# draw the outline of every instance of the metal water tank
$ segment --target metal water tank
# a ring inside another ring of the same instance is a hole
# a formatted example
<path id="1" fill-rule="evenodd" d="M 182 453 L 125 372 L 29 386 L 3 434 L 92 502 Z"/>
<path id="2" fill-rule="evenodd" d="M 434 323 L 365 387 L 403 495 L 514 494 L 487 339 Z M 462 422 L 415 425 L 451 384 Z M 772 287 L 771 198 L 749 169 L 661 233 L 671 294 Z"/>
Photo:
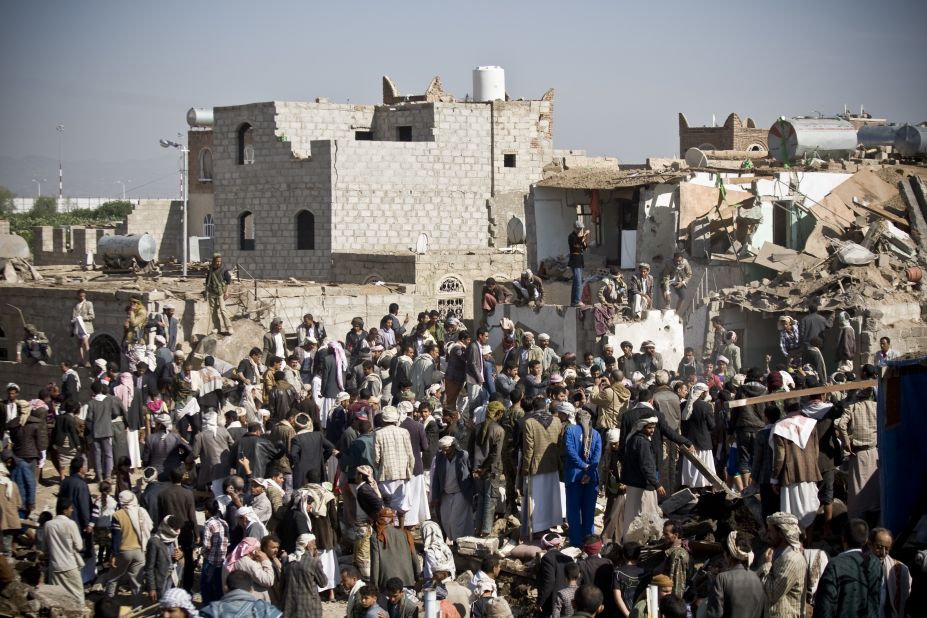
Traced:
<path id="1" fill-rule="evenodd" d="M 898 129 L 895 135 L 894 146 L 895 151 L 900 155 L 906 157 L 920 157 L 927 156 L 927 127 L 915 126 L 905 124 Z"/>
<path id="2" fill-rule="evenodd" d="M 210 127 L 214 126 L 214 116 L 212 108 L 190 108 L 187 113 L 187 122 L 190 127 Z"/>
<path id="3" fill-rule="evenodd" d="M 14 234 L 0 234 L 0 259 L 6 259 L 19 258 L 28 259 L 32 257 L 28 243 L 21 236 Z"/>
<path id="4" fill-rule="evenodd" d="M 112 235 L 102 236 L 97 243 L 97 253 L 104 258 L 133 258 L 139 262 L 151 262 L 157 256 L 157 243 L 151 235 L 146 233 L 141 235 Z"/>
<path id="5" fill-rule="evenodd" d="M 497 66 L 480 66 L 473 70 L 473 97 L 474 101 L 484 101 L 505 100 L 505 79 L 504 68 Z"/>
<path id="6" fill-rule="evenodd" d="M 857 129 L 849 122 L 836 118 L 797 118 L 787 119 L 783 117 L 774 122 L 768 133 L 769 152 L 777 161 L 792 163 L 806 156 L 815 156 L 826 159 L 847 158 L 857 147 Z"/>
<path id="7" fill-rule="evenodd" d="M 888 125 L 864 125 L 860 127 L 857 133 L 857 143 L 865 147 L 870 148 L 880 146 L 890 146 L 894 144 L 896 134 L 899 128 L 896 124 Z"/>

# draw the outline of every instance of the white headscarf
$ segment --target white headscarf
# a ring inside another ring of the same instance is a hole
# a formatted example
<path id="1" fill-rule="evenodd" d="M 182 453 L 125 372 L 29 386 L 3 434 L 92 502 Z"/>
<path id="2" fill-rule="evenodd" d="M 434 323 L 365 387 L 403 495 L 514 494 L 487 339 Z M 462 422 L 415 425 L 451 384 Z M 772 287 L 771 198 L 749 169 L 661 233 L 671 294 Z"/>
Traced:
<path id="1" fill-rule="evenodd" d="M 430 520 L 422 523 L 421 530 L 424 545 L 423 549 L 425 554 L 430 556 L 434 563 L 433 570 L 444 570 L 449 571 L 453 577 L 456 571 L 454 559 L 452 552 L 445 542 L 443 534 L 439 525 L 435 522 Z"/>
<path id="2" fill-rule="evenodd" d="M 118 500 L 120 508 L 125 511 L 129 518 L 132 526 L 139 539 L 141 547 L 147 547 L 153 524 L 146 510 L 140 509 L 135 494 L 127 489 L 118 494 Z"/>
<path id="3" fill-rule="evenodd" d="M 650 424 L 657 424 L 660 420 L 655 416 L 651 416 L 647 417 L 644 417 L 638 420 L 632 430 L 628 433 L 627 440 L 629 442 L 632 436 L 639 432 L 646 426 Z"/>
<path id="4" fill-rule="evenodd" d="M 685 421 L 689 419 L 695 402 L 704 397 L 710 397 L 708 394 L 709 389 L 706 383 L 699 382 L 692 387 L 685 407 L 682 412 L 681 420 Z"/>

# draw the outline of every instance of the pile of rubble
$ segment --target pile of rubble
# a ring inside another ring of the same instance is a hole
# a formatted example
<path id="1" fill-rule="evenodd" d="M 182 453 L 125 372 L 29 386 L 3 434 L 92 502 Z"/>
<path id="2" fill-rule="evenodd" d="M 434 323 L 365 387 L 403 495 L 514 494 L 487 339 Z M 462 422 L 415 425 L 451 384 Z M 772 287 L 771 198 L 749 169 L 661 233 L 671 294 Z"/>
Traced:
<path id="1" fill-rule="evenodd" d="M 926 301 L 921 279 L 927 266 L 927 191 L 923 180 L 917 175 L 904 176 L 891 169 L 878 172 L 861 171 L 839 186 L 819 203 L 803 205 L 816 220 L 801 252 L 767 242 L 757 250 L 751 250 L 748 245 L 735 245 L 736 256 L 714 254 L 713 258 L 759 266 L 778 274 L 772 277 L 721 290 L 719 296 L 725 303 L 737 305 L 748 310 L 767 312 L 805 311 L 813 298 L 824 309 L 845 308 L 870 308 L 884 302 L 899 303 Z M 900 176 L 896 189 L 885 180 Z"/>

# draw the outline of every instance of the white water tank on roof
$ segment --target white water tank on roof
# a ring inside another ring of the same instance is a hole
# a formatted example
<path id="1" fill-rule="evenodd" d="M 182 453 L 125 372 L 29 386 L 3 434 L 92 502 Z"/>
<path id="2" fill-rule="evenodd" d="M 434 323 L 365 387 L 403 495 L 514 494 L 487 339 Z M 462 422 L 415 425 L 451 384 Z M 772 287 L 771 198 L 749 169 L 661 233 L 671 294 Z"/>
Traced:
<path id="1" fill-rule="evenodd" d="M 187 113 L 187 122 L 190 127 L 212 127 L 214 124 L 213 108 L 191 108 Z"/>
<path id="2" fill-rule="evenodd" d="M 505 79 L 504 68 L 497 66 L 480 66 L 473 70 L 473 97 L 474 101 L 484 101 L 505 100 Z"/>

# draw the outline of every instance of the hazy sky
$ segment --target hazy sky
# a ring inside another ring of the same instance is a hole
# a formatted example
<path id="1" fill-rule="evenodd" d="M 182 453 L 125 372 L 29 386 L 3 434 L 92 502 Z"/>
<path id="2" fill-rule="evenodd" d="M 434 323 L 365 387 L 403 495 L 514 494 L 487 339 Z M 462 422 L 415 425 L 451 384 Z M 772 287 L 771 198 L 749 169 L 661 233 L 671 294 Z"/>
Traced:
<path id="1" fill-rule="evenodd" d="M 767 2 L 496 1 L 293 2 L 224 0 L 84 1 L 5 0 L 0 5 L 1 109 L 0 120 L 0 180 L 21 194 L 34 195 L 33 176 L 55 180 L 58 154 L 57 123 L 64 124 L 65 185 L 82 194 L 115 194 L 114 181 L 130 178 L 139 195 L 176 195 L 176 157 L 159 148 L 157 140 L 185 130 L 186 109 L 271 100 L 310 100 L 322 95 L 334 101 L 380 102 L 382 74 L 390 75 L 403 93 L 422 93 L 433 75 L 441 75 L 446 90 L 461 97 L 472 90 L 471 69 L 480 64 L 497 64 L 505 67 L 507 90 L 513 98 L 537 98 L 549 87 L 556 88 L 554 123 L 556 148 L 580 148 L 632 162 L 674 154 L 678 148 L 677 112 L 684 111 L 692 124 L 709 124 L 714 113 L 720 123 L 733 110 L 766 128 L 779 115 L 841 112 L 844 103 L 899 122 L 927 120 L 927 38 L 927 3 L 920 1 Z"/>

